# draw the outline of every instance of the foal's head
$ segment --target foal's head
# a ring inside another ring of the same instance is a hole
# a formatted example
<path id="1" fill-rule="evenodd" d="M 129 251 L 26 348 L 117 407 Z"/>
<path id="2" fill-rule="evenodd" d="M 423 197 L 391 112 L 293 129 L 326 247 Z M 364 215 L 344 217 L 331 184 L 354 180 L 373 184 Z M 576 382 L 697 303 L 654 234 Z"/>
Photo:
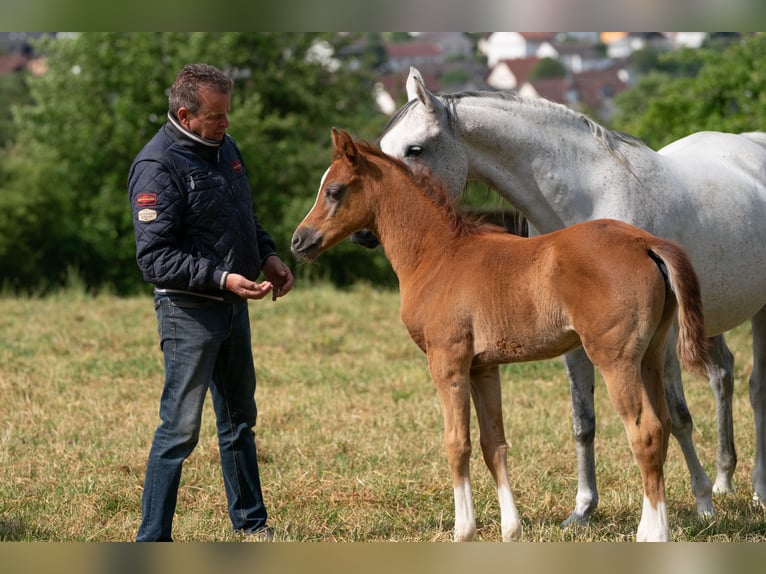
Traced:
<path id="1" fill-rule="evenodd" d="M 333 128 L 334 160 L 322 178 L 317 198 L 313 207 L 293 234 L 291 249 L 296 256 L 312 260 L 317 258 L 323 252 L 337 244 L 355 232 L 374 226 L 374 207 L 369 193 L 364 192 L 375 182 L 380 181 L 382 171 L 367 157 L 374 156 L 385 157 L 381 152 L 364 143 L 355 143 L 347 132 Z"/>

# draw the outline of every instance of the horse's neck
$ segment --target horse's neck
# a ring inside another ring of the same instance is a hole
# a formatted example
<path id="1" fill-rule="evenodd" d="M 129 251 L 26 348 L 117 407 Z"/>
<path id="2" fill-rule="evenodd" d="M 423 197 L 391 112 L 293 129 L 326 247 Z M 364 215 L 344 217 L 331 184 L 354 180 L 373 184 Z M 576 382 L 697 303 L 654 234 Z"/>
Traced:
<path id="1" fill-rule="evenodd" d="M 629 166 L 631 150 L 609 151 L 608 131 L 563 106 L 542 100 L 479 97 L 466 99 L 456 105 L 457 131 L 469 157 L 469 177 L 481 180 L 490 185 L 524 214 L 538 231 L 547 232 L 593 216 L 594 201 L 606 195 L 604 185 L 625 187 L 635 186 L 637 181 Z"/>
<path id="2" fill-rule="evenodd" d="M 404 186 L 399 179 L 395 181 L 381 181 L 381 187 L 386 191 L 376 195 L 385 199 L 377 205 L 373 229 L 380 241 L 384 251 L 395 272 L 400 279 L 405 278 L 427 262 L 432 262 L 447 251 L 445 246 L 451 241 L 454 235 L 444 210 L 438 206 L 419 189 L 414 182 L 406 181 Z"/>

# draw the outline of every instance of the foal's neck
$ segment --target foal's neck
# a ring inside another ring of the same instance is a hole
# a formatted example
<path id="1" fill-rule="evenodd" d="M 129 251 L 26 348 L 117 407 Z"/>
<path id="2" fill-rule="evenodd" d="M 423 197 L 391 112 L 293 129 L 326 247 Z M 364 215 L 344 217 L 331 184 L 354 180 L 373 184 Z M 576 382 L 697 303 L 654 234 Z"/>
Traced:
<path id="1" fill-rule="evenodd" d="M 449 218 L 449 209 L 439 205 L 439 200 L 428 196 L 429 192 L 419 187 L 413 179 L 401 178 L 398 174 L 389 176 L 380 182 L 379 201 L 375 216 L 374 230 L 396 274 L 400 277 L 416 269 L 427 261 L 432 261 L 450 252 L 449 244 L 457 239 Z"/>

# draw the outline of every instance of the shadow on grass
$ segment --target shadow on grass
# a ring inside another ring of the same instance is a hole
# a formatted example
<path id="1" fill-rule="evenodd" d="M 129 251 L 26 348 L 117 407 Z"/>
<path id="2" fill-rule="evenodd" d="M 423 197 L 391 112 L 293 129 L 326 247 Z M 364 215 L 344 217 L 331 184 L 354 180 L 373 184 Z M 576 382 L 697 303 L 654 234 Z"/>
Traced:
<path id="1" fill-rule="evenodd" d="M 48 540 L 48 535 L 43 531 L 36 528 L 30 528 L 22 518 L 18 517 L 12 517 L 0 516 L 0 542 L 39 541 Z"/>

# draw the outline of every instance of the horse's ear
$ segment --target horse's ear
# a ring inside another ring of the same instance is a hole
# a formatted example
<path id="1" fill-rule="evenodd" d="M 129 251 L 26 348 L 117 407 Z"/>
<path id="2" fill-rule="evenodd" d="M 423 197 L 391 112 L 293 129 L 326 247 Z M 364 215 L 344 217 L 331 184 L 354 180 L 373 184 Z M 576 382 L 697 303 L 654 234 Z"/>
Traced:
<path id="1" fill-rule="evenodd" d="M 337 156 L 344 157 L 352 164 L 355 164 L 358 157 L 358 151 L 350 135 L 344 130 L 339 130 L 333 127 L 332 132 L 333 141 Z"/>
<path id="2" fill-rule="evenodd" d="M 408 101 L 417 98 L 426 108 L 430 113 L 443 107 L 441 103 L 426 87 L 419 70 L 414 67 L 410 67 L 408 78 L 406 82 L 406 88 Z"/>

